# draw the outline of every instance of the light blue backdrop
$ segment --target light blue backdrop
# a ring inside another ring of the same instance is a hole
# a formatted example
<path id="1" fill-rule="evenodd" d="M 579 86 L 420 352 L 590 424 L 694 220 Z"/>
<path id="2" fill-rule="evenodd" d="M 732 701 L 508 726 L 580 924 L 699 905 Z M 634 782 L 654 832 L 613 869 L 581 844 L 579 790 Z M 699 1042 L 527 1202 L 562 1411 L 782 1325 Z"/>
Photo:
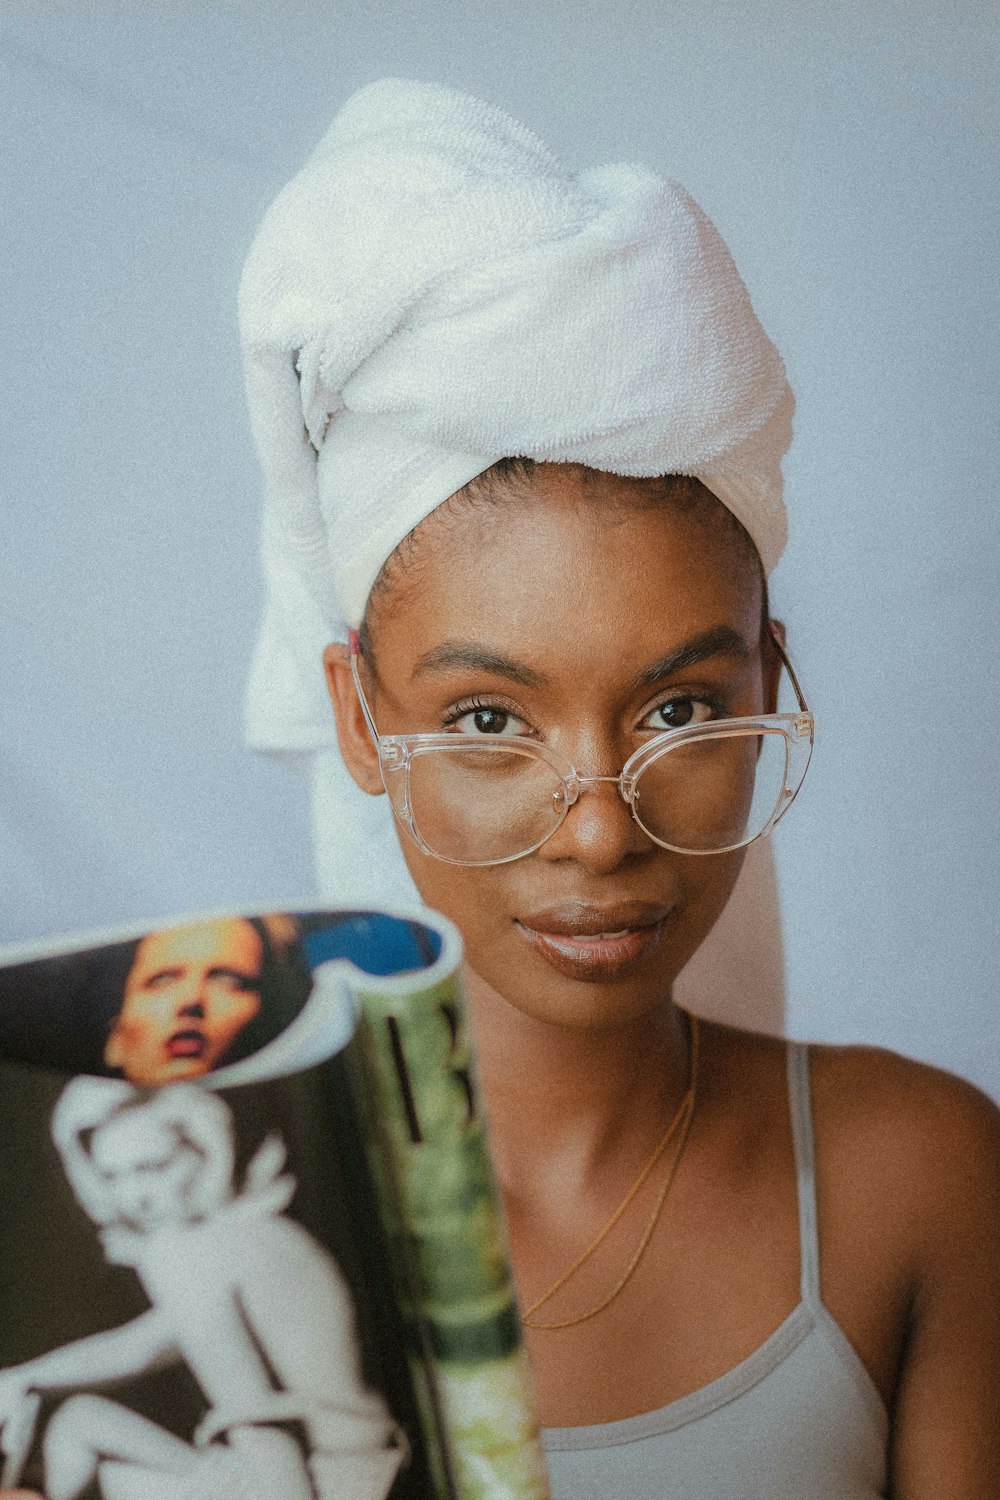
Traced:
<path id="1" fill-rule="evenodd" d="M 144 4 L 7 3 L 0 22 L 3 544 L 2 559 L 0 937 L 19 938 L 229 904 L 308 900 L 311 881 L 304 789 L 285 772 L 248 756 L 239 746 L 240 694 L 260 597 L 253 536 L 259 489 L 242 398 L 233 306 L 239 268 L 259 215 L 353 88 L 386 73 L 437 79 L 489 96 L 525 121 L 571 164 L 643 159 L 683 181 L 717 222 L 787 363 L 798 398 L 797 439 L 787 469 L 794 538 L 773 590 L 821 725 L 811 783 L 777 839 L 790 1029 L 802 1035 L 875 1040 L 961 1070 L 1000 1096 L 997 939 L 998 837 L 997 213 L 996 8 L 986 4 L 757 1 L 479 4 L 404 0 Z"/>

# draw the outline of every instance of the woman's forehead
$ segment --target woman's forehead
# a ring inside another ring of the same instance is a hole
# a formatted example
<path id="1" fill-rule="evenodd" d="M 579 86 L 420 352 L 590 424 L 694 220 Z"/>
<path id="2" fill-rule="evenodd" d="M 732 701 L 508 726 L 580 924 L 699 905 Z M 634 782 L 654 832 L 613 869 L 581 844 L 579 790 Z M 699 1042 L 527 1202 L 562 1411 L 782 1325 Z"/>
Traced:
<path id="1" fill-rule="evenodd" d="M 689 506 L 612 475 L 580 476 L 574 466 L 547 465 L 537 484 L 490 503 L 451 504 L 432 514 L 411 537 L 402 567 L 388 571 L 387 586 L 379 592 L 368 621 L 377 651 L 380 638 L 391 638 L 393 651 L 415 656 L 432 650 L 436 640 L 480 638 L 531 650 L 532 655 L 559 654 L 560 644 L 629 654 L 654 641 L 665 649 L 712 628 L 728 626 L 754 644 L 759 634 L 763 579 L 757 553 L 717 502 Z"/>
<path id="2" fill-rule="evenodd" d="M 139 945 L 129 978 L 131 984 L 152 970 L 171 965 L 182 968 L 208 963 L 254 964 L 259 966 L 263 946 L 259 935 L 247 920 L 235 918 L 166 929 L 148 934 Z"/>

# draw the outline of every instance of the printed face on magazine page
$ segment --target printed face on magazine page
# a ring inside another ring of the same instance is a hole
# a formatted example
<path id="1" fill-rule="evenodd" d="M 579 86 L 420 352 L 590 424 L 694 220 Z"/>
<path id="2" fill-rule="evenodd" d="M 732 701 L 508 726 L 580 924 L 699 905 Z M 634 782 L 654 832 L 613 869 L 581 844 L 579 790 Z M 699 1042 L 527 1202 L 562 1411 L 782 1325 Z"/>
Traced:
<path id="1" fill-rule="evenodd" d="M 615 777 L 629 757 L 658 731 L 692 722 L 773 711 L 778 667 L 762 637 L 762 584 L 756 554 L 711 496 L 692 506 L 656 500 L 636 482 L 554 463 L 537 469 L 527 496 L 518 490 L 496 506 L 448 504 L 427 518 L 409 539 L 404 567 L 386 570 L 369 603 L 363 673 L 380 735 L 443 732 L 470 737 L 524 737 L 551 746 L 584 777 Z M 718 918 L 738 875 L 744 851 L 694 856 L 660 847 L 638 825 L 613 781 L 587 787 L 552 836 L 526 856 L 482 868 L 448 863 L 423 852 L 401 828 L 402 850 L 423 898 L 459 925 L 472 969 L 515 1006 L 533 1015 L 577 1026 L 600 1026 L 643 1013 L 660 998 Z M 345 758 L 366 791 L 381 792 L 379 766 L 343 662 L 327 656 Z"/>
<path id="2" fill-rule="evenodd" d="M 263 939 L 247 920 L 227 919 L 150 934 L 140 942 L 125 985 L 121 1009 L 112 1024 L 105 1052 L 107 1066 L 120 1070 L 131 1083 L 150 1086 L 197 1077 L 214 1069 L 261 1008 L 261 976 L 264 959 Z"/>
<path id="3" fill-rule="evenodd" d="M 109 1122 L 94 1132 L 90 1150 L 92 1160 L 106 1187 L 109 1210 L 114 1217 L 143 1229 L 152 1229 L 159 1225 L 183 1222 L 192 1215 L 188 1206 L 197 1180 L 204 1168 L 204 1156 L 193 1143 L 182 1138 L 168 1123 L 150 1115 L 133 1113 Z"/>

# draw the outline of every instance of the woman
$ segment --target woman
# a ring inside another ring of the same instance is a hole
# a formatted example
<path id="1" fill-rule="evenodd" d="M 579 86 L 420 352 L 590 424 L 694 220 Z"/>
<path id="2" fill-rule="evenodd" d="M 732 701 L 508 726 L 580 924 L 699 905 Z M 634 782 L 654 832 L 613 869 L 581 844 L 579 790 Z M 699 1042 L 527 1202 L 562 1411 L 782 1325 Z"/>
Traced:
<path id="1" fill-rule="evenodd" d="M 266 481 L 263 545 L 269 600 L 249 694 L 251 738 L 276 753 L 311 756 L 323 895 L 355 903 L 421 898 L 456 920 L 466 942 L 470 1012 L 556 1497 L 818 1500 L 972 1500 L 1000 1492 L 1000 1245 L 1000 1129 L 993 1105 L 962 1081 L 871 1048 L 806 1048 L 686 1016 L 672 1000 L 674 980 L 721 914 L 749 847 L 783 815 L 805 771 L 812 721 L 805 703 L 777 714 L 785 632 L 768 617 L 766 579 L 785 541 L 780 462 L 790 437 L 791 392 L 717 232 L 681 189 L 633 166 L 569 175 L 521 125 L 454 91 L 388 80 L 357 94 L 263 223 L 245 272 L 240 299 L 251 414 Z M 316 662 L 325 657 L 338 737 L 335 746 Z"/>
<path id="2" fill-rule="evenodd" d="M 672 981 L 723 908 L 743 852 L 703 857 L 662 848 L 641 827 L 612 783 L 589 788 L 542 844 L 519 860 L 471 868 L 434 857 L 404 835 L 406 861 L 424 899 L 456 920 L 467 942 L 471 1009 L 527 1334 L 557 1495 L 985 1496 L 1000 1473 L 991 1413 L 997 1410 L 997 1113 L 966 1084 L 871 1048 L 809 1049 L 792 1079 L 793 1135 L 783 1043 L 714 1025 L 698 1026 L 697 1097 L 682 1154 L 672 1142 L 596 1252 L 560 1287 L 562 1276 L 612 1219 L 686 1097 L 694 1065 L 688 1028 L 670 998 Z M 517 739 L 550 746 L 584 773 L 610 778 L 663 727 L 774 710 L 781 661 L 776 641 L 761 632 L 762 585 L 746 540 L 697 482 L 660 486 L 544 464 L 488 511 L 461 495 L 418 527 L 403 570 L 390 563 L 368 617 L 361 679 L 379 733 Z M 379 761 L 342 648 L 327 659 L 344 757 L 365 791 L 380 791 Z M 581 584 L 571 603 L 546 586 L 547 560 L 558 540 L 576 560 Z M 810 1084 L 816 1137 L 817 1237 L 808 1153 Z M 454 853 L 431 805 L 426 839 Z M 489 817 L 469 820 L 470 837 L 495 833 Z M 652 1233 L 631 1277 L 623 1278 L 648 1229 Z M 696 815 L 683 807 L 671 815 L 688 827 Z"/>
<path id="3" fill-rule="evenodd" d="M 19 1468 L 32 1446 L 43 1392 L 62 1396 L 45 1425 L 42 1441 L 46 1490 L 52 1500 L 75 1500 L 95 1486 L 115 1500 L 194 1500 L 195 1496 L 281 1495 L 281 1500 L 313 1500 L 349 1494 L 356 1500 L 385 1500 L 403 1457 L 403 1441 L 382 1400 L 363 1380 L 351 1293 L 335 1261 L 283 1211 L 296 1191 L 294 1178 L 283 1172 L 285 1150 L 273 1136 L 258 1147 L 241 1184 L 236 1181 L 234 1122 L 229 1106 L 215 1094 L 187 1083 L 151 1091 L 81 1074 L 64 1088 L 53 1115 L 53 1136 L 73 1191 L 97 1227 L 108 1262 L 128 1266 L 139 1279 L 148 1303 L 137 1315 L 0 1371 L 0 1400 L 5 1472 Z M 105 1392 L 117 1381 L 183 1363 L 205 1396 L 209 1408 L 188 1441 Z"/>
<path id="4" fill-rule="evenodd" d="M 785 632 L 768 618 L 766 579 L 785 542 L 780 461 L 790 439 L 791 391 L 717 232 L 682 190 L 637 167 L 611 167 L 571 177 L 525 129 L 490 107 L 446 89 L 386 80 L 357 94 L 263 222 L 244 274 L 241 308 L 251 414 L 266 481 L 263 549 L 270 594 L 249 695 L 251 735 L 264 749 L 313 754 L 318 849 L 325 896 L 386 901 L 415 891 L 462 929 L 481 1074 L 556 1496 L 974 1498 L 1000 1492 L 1000 1128 L 996 1109 L 967 1083 L 873 1048 L 804 1048 L 684 1016 L 672 1000 L 673 981 L 720 917 L 749 845 L 783 814 L 804 773 L 812 722 L 804 703 L 776 719 Z M 319 698 L 315 658 L 325 653 L 339 753 Z"/>

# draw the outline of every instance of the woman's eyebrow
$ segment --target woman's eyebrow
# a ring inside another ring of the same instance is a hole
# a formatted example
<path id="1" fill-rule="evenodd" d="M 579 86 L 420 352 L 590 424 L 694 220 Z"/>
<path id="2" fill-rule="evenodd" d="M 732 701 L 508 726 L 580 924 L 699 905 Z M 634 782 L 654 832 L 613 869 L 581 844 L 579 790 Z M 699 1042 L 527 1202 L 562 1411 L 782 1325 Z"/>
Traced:
<path id="1" fill-rule="evenodd" d="M 461 668 L 487 671 L 525 687 L 542 688 L 548 686 L 549 678 L 523 663 L 489 650 L 474 642 L 452 639 L 441 643 L 420 655 L 411 673 L 411 681 L 425 674 Z M 731 655 L 742 661 L 749 660 L 752 652 L 744 637 L 731 626 L 715 626 L 697 635 L 651 665 L 634 679 L 633 686 L 640 689 L 699 662 L 717 655 Z"/>
<path id="2" fill-rule="evenodd" d="M 411 682 L 426 673 L 441 672 L 457 668 L 481 670 L 503 677 L 522 686 L 540 688 L 548 686 L 548 679 L 542 674 L 520 662 L 491 651 L 475 643 L 458 640 L 446 640 L 419 656 L 411 674 Z"/>
<path id="3" fill-rule="evenodd" d="M 241 981 L 249 980 L 253 981 L 258 977 L 257 973 L 235 967 L 229 964 L 217 964 L 209 967 L 206 972 L 209 977 L 218 977 L 231 978 Z"/>
<path id="4" fill-rule="evenodd" d="M 741 661 L 748 661 L 754 653 L 743 636 L 731 626 L 715 626 L 692 638 L 645 669 L 634 680 L 633 686 L 637 689 L 642 689 L 706 659 L 719 655 L 730 655 Z"/>
<path id="5" fill-rule="evenodd" d="M 163 980 L 171 980 L 180 977 L 183 973 L 183 966 L 179 965 L 164 965 L 143 974 L 139 983 L 139 988 L 144 988 Z"/>

